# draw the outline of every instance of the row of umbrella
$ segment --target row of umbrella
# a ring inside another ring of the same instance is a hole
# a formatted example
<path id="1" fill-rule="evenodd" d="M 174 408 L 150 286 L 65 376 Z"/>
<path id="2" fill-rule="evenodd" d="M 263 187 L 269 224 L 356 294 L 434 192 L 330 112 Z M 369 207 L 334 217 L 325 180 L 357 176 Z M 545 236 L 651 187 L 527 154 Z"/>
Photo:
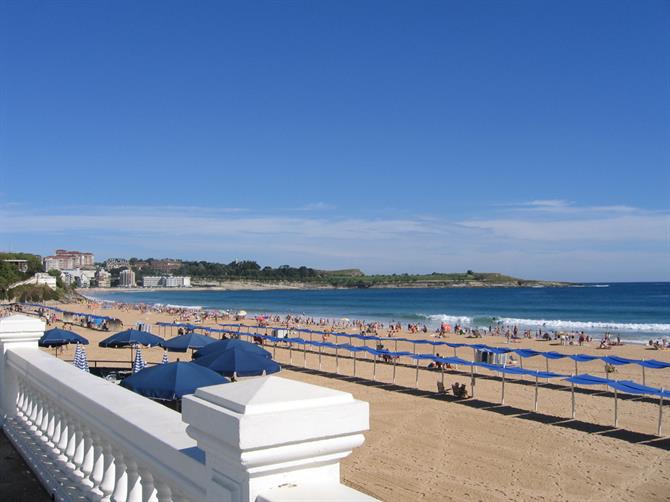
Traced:
<path id="1" fill-rule="evenodd" d="M 100 347 L 119 348 L 137 348 L 132 359 L 132 375 L 122 381 L 121 385 L 148 397 L 157 399 L 174 400 L 193 392 L 199 387 L 231 382 L 227 377 L 242 377 L 274 373 L 280 370 L 279 364 L 272 360 L 270 353 L 257 345 L 237 339 L 217 340 L 208 336 L 195 333 L 188 333 L 166 341 L 148 332 L 130 329 L 112 335 L 99 343 Z M 82 345 L 89 344 L 88 340 L 72 331 L 55 328 L 46 332 L 39 342 L 40 346 L 57 348 L 72 343 L 77 343 L 73 365 L 88 372 L 88 363 Z M 161 364 L 148 368 L 139 346 L 161 346 L 166 349 Z M 167 351 L 185 352 L 190 349 L 196 351 L 193 355 L 194 360 L 189 363 L 180 362 L 168 363 Z"/>

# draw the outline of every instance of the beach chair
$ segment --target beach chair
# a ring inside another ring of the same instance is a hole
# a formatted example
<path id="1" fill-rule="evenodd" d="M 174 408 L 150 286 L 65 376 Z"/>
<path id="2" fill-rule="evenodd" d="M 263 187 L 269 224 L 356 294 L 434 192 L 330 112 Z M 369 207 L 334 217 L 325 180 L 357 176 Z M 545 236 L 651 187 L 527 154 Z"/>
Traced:
<path id="1" fill-rule="evenodd" d="M 444 385 L 441 381 L 438 381 L 437 384 L 437 390 L 438 394 L 447 394 L 448 392 Z"/>

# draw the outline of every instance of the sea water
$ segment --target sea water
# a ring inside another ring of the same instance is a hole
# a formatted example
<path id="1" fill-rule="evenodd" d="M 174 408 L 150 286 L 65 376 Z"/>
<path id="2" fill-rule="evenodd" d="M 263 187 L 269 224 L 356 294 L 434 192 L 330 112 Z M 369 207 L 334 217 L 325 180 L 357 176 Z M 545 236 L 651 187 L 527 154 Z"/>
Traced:
<path id="1" fill-rule="evenodd" d="M 485 327 L 500 323 L 526 329 L 556 331 L 584 331 L 595 335 L 607 332 L 620 335 L 622 339 L 641 341 L 670 335 L 670 283 L 621 283 L 585 284 L 576 286 L 555 288 L 462 288 L 440 289 L 419 288 L 310 290 L 222 291 L 195 291 L 186 289 L 150 291 L 96 292 L 93 296 L 97 299 L 134 303 L 192 306 L 216 309 L 245 310 L 251 314 L 288 313 L 335 319 L 343 318 L 372 321 L 398 321 L 404 323 L 427 323 L 432 329 L 443 322 Z"/>

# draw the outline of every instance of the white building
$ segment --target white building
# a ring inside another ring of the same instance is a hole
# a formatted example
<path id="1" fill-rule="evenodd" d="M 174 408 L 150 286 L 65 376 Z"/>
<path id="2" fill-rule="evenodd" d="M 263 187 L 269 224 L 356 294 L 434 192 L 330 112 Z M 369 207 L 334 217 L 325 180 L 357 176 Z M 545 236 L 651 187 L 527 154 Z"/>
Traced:
<path id="1" fill-rule="evenodd" d="M 99 269 L 96 273 L 95 277 L 97 285 L 97 287 L 103 288 L 107 288 L 111 287 L 111 274 L 103 269 Z"/>
<path id="2" fill-rule="evenodd" d="M 127 269 L 120 272 L 120 287 L 136 287 L 135 274 L 131 269 Z"/>
<path id="3" fill-rule="evenodd" d="M 159 276 L 145 276 L 143 279 L 143 286 L 146 288 L 156 287 L 160 287 L 162 282 L 163 277 Z"/>
<path id="4" fill-rule="evenodd" d="M 36 273 L 34 276 L 36 285 L 45 285 L 54 290 L 56 290 L 57 286 L 57 279 L 47 273 Z"/>
<path id="5" fill-rule="evenodd" d="M 90 287 L 91 283 L 96 277 L 96 272 L 92 270 L 84 270 L 77 268 L 76 269 L 62 270 L 61 274 L 65 283 L 69 285 L 73 284 L 78 287 L 86 288 Z"/>
<path id="6" fill-rule="evenodd" d="M 163 287 L 176 288 L 191 287 L 191 280 L 190 276 L 145 276 L 143 279 L 143 287 Z"/>

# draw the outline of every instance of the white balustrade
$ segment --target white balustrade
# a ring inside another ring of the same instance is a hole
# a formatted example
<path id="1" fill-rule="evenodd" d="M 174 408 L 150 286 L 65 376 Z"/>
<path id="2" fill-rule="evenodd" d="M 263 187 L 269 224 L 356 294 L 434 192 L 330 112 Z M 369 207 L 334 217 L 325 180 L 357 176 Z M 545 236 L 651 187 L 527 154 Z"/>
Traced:
<path id="1" fill-rule="evenodd" d="M 108 381 L 83 372 L 37 348 L 37 341 L 44 331 L 44 322 L 25 316 L 0 318 L 0 422 L 5 433 L 48 491 L 58 500 L 77 500 L 127 502 L 175 502 L 220 501 L 241 502 L 287 500 L 375 500 L 340 484 L 339 461 L 364 441 L 363 432 L 368 429 L 368 404 L 354 399 L 350 394 L 271 376 L 200 389 L 183 400 L 183 415 Z"/>

